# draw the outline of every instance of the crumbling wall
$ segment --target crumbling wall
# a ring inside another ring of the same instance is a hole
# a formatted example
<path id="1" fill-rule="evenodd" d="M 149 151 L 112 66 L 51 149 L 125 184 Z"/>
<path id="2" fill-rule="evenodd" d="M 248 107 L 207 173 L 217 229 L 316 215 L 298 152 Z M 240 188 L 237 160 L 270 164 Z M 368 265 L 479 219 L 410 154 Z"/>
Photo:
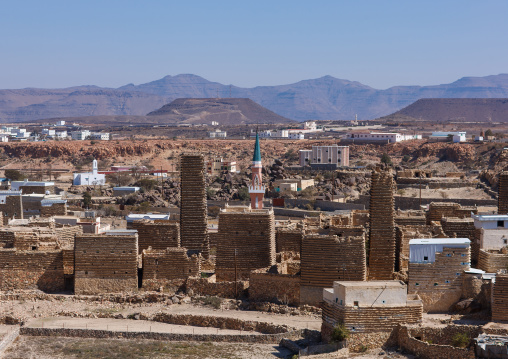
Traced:
<path id="1" fill-rule="evenodd" d="M 138 286 L 137 264 L 138 246 L 138 241 L 137 234 L 133 235 L 101 235 L 83 234 L 76 236 L 75 242 L 75 294 L 96 294 L 112 292 L 135 291 Z"/>
<path id="2" fill-rule="evenodd" d="M 63 290 L 65 286 L 64 279 L 64 272 L 62 251 L 21 251 L 14 249 L 0 249 L 0 290 L 4 291 L 28 289 L 37 289 L 48 292 L 55 292 Z"/>
<path id="3" fill-rule="evenodd" d="M 462 207 L 460 204 L 451 202 L 431 202 L 429 205 L 429 209 L 427 213 L 427 224 L 430 225 L 432 221 L 441 221 L 442 218 L 452 217 L 461 218 L 469 218 L 473 212 L 475 215 L 478 211 L 476 207 Z"/>
<path id="4" fill-rule="evenodd" d="M 189 257 L 187 254 L 187 249 L 181 247 L 179 248 L 167 248 L 163 250 L 157 250 L 150 248 L 143 250 L 143 289 L 156 289 L 164 285 L 165 281 L 177 279 L 185 279 L 192 276 L 201 276 L 200 259 L 202 257 L 195 254 Z"/>
<path id="5" fill-rule="evenodd" d="M 508 214 L 508 171 L 504 171 L 499 174 L 498 197 L 498 214 Z"/>
<path id="6" fill-rule="evenodd" d="M 436 253 L 434 263 L 409 263 L 409 273 L 408 294 L 418 294 L 423 302 L 424 311 L 429 311 L 442 312 L 447 311 L 461 298 L 462 288 L 462 281 L 463 271 L 470 269 L 470 248 L 447 248 L 445 247 L 441 253 Z"/>
<path id="7" fill-rule="evenodd" d="M 67 204 L 65 203 L 54 203 L 48 206 L 40 206 L 40 212 L 41 216 L 47 217 L 59 215 L 67 215 Z"/>
<path id="8" fill-rule="evenodd" d="M 209 256 L 209 245 L 207 229 L 207 211 L 205 173 L 205 166 L 203 154 L 185 154 L 181 156 L 181 168 L 180 172 L 181 176 L 180 227 L 181 246 L 193 251 L 201 253 L 206 260 Z"/>
<path id="9" fill-rule="evenodd" d="M 74 226 L 64 225 L 57 227 L 53 230 L 62 248 L 69 249 L 74 248 L 74 239 L 76 235 L 83 234 L 83 227 L 79 225 Z"/>
<path id="10" fill-rule="evenodd" d="M 4 218 L 4 225 L 7 224 L 6 220 L 14 218 L 19 219 L 23 219 L 23 212 L 22 197 L 19 195 L 6 196 L 6 204 L 0 204 L 0 210 L 3 214 Z"/>
<path id="11" fill-rule="evenodd" d="M 138 231 L 138 246 L 139 254 L 150 247 L 154 250 L 164 250 L 171 247 L 180 247 L 180 227 L 178 223 L 171 221 L 161 221 L 137 220 L 132 222 L 131 228 Z"/>
<path id="12" fill-rule="evenodd" d="M 443 230 L 446 235 L 451 238 L 467 238 L 473 241 L 475 237 L 475 233 L 474 218 L 457 218 L 449 217 L 447 218 L 442 218 L 441 223 Z"/>
<path id="13" fill-rule="evenodd" d="M 269 267 L 251 272 L 249 283 L 249 298 L 253 301 L 266 301 L 290 305 L 298 306 L 300 302 L 300 276 L 280 273 L 272 273 L 271 269 L 272 267 Z"/>
<path id="14" fill-rule="evenodd" d="M 496 280 L 493 286 L 492 303 L 492 321 L 504 321 L 508 320 L 508 275 L 504 274 L 502 275 L 497 275 Z"/>
<path id="15" fill-rule="evenodd" d="M 204 278 L 188 277 L 186 285 L 187 290 L 192 290 L 196 294 L 206 296 L 216 296 L 224 298 L 236 298 L 244 295 L 249 286 L 249 281 L 237 281 L 236 283 L 233 281 L 226 281 L 216 282 L 216 275 L 209 278 Z M 238 292 L 238 297 L 236 292 L 236 291 Z"/>
<path id="16" fill-rule="evenodd" d="M 276 253 L 283 252 L 291 252 L 300 253 L 301 249 L 301 244 L 303 237 L 303 231 L 300 229 L 285 229 L 281 228 L 276 231 Z"/>
<path id="17" fill-rule="evenodd" d="M 485 271 L 489 273 L 496 273 L 500 270 L 504 270 L 508 269 L 508 253 L 504 250 L 486 250 L 480 249 L 479 251 L 478 264 L 478 268 Z"/>
<path id="18" fill-rule="evenodd" d="M 216 267 L 216 273 L 217 281 L 235 281 L 235 260 L 236 262 L 236 271 L 238 280 L 249 280 L 251 270 L 263 268 L 275 264 L 275 228 L 273 211 L 269 210 L 247 210 L 244 212 L 232 212 L 222 211 L 219 215 L 219 242 L 217 248 Z M 235 249 L 236 251 L 236 261 L 235 258 Z"/>
<path id="19" fill-rule="evenodd" d="M 347 237 L 343 238 L 335 235 L 305 235 L 302 243 L 301 262 L 301 278 L 300 303 L 316 305 L 322 300 L 322 289 L 332 287 L 334 281 L 342 280 L 355 281 L 362 281 L 366 280 L 366 262 L 365 241 L 365 237 Z"/>
<path id="20" fill-rule="evenodd" d="M 391 280 L 393 276 L 395 260 L 395 249 L 396 245 L 394 215 L 394 196 L 393 198 L 394 184 L 393 177 L 391 171 L 382 171 L 378 169 L 372 172 L 371 180 L 370 199 L 370 222 L 369 253 L 369 279 L 374 280 Z"/>
<path id="21" fill-rule="evenodd" d="M 49 194 L 55 194 L 55 186 L 19 186 L 19 190 L 22 190 L 23 194 L 46 194 L 46 192 L 49 192 Z"/>

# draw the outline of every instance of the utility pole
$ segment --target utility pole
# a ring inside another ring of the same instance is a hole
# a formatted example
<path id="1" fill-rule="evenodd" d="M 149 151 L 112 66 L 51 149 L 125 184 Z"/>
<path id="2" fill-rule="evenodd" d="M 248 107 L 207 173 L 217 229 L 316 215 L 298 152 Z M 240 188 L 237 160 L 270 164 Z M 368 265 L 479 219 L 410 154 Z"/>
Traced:
<path id="1" fill-rule="evenodd" d="M 421 210 L 422 200 L 422 188 L 421 190 L 422 182 L 422 174 L 420 171 L 419 176 L 419 205 Z"/>
<path id="2" fill-rule="evenodd" d="M 235 249 L 234 252 L 234 256 L 235 278 L 235 298 L 238 299 L 238 292 L 237 275 L 237 249 Z"/>

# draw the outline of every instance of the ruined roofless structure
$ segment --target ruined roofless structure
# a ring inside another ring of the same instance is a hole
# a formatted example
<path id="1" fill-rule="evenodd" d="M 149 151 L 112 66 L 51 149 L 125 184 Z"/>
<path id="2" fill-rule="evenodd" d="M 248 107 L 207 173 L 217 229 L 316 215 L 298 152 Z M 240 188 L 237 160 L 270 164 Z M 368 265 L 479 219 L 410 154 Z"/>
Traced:
<path id="1" fill-rule="evenodd" d="M 372 173 L 370 195 L 370 231 L 369 272 L 369 280 L 391 280 L 394 272 L 395 254 L 396 243 L 394 217 L 394 198 L 393 194 L 394 188 L 394 183 L 392 174 L 390 170 L 375 169 Z"/>
<path id="2" fill-rule="evenodd" d="M 207 230 L 207 208 L 205 182 L 205 166 L 203 154 L 183 154 L 181 157 L 181 183 L 180 228 L 180 245 L 193 253 L 201 253 L 204 258 L 208 258 L 209 254 L 209 244 Z"/>
<path id="3" fill-rule="evenodd" d="M 499 174 L 498 192 L 498 214 L 508 214 L 508 171 L 504 171 Z"/>

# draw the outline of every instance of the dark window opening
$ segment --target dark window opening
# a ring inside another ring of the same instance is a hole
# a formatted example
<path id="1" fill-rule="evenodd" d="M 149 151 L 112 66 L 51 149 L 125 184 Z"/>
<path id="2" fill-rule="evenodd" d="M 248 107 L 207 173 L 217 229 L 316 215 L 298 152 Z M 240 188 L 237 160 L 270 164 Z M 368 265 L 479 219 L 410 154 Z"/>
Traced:
<path id="1" fill-rule="evenodd" d="M 504 221 L 497 221 L 497 227 L 504 227 Z"/>

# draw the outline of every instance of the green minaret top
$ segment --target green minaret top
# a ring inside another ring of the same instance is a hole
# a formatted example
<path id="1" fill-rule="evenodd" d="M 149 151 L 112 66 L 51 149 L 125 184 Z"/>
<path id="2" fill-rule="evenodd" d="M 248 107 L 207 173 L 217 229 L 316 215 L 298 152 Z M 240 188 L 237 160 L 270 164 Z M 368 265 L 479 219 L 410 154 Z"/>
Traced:
<path id="1" fill-rule="evenodd" d="M 257 132 L 256 133 L 255 147 L 254 152 L 253 161 L 261 162 L 261 157 L 259 141 L 259 136 Z"/>

